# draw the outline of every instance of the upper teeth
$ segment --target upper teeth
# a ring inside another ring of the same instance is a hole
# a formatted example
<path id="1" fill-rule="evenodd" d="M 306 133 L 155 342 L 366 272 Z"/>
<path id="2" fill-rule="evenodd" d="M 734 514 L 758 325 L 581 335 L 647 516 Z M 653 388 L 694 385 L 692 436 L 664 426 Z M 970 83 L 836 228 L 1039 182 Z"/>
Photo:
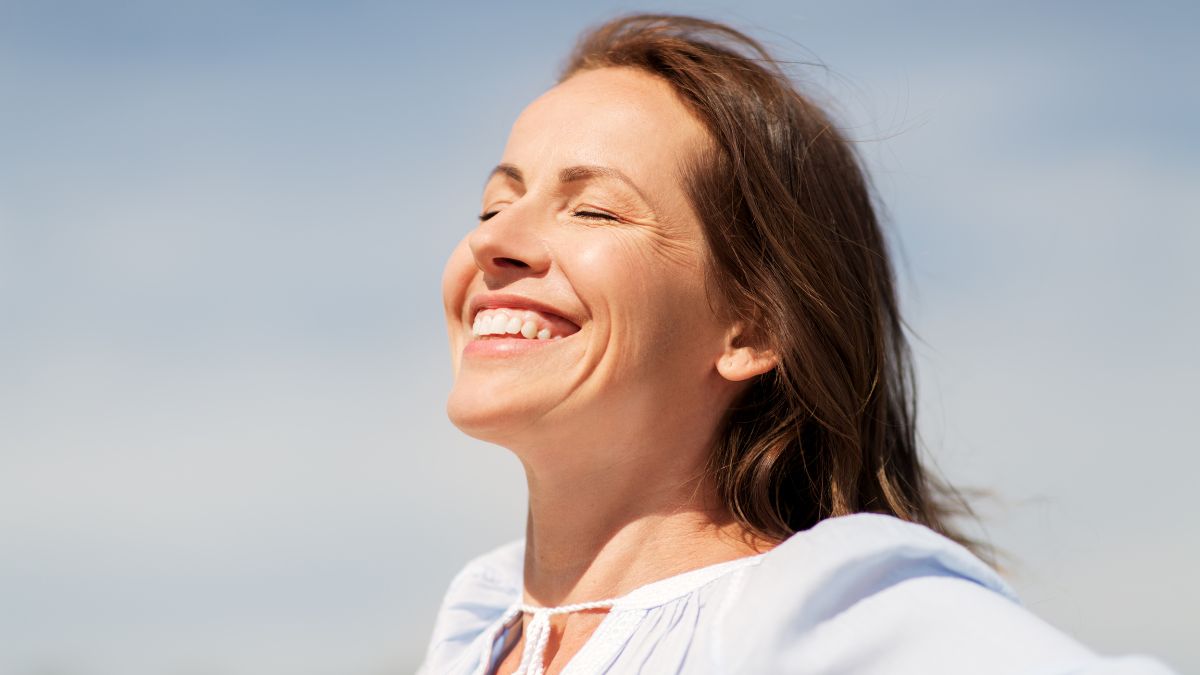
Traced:
<path id="1" fill-rule="evenodd" d="M 472 332 L 475 336 L 511 334 L 530 339 L 546 340 L 552 337 L 551 328 L 534 312 L 511 309 L 486 309 L 481 311 L 476 315 L 472 328 Z"/>

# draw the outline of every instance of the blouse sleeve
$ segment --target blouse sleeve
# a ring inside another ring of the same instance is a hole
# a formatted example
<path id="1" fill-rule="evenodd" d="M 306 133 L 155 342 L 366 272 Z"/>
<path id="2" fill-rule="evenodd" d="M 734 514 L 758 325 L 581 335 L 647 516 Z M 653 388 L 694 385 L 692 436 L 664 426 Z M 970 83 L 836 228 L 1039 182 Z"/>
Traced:
<path id="1" fill-rule="evenodd" d="M 756 570 L 725 619 L 716 654 L 727 672 L 882 675 L 1134 675 L 1169 675 L 1171 671 L 1155 660 L 1143 657 L 1104 658 L 1024 608 L 1010 587 L 988 566 L 963 547 L 923 526 L 876 514 L 857 514 L 828 520 L 782 544 L 775 555 Z"/>
<path id="2" fill-rule="evenodd" d="M 946 675 L 968 673 L 983 675 L 1170 675 L 1170 669 L 1147 657 L 1103 658 L 1008 598 L 966 579 L 944 576 L 926 576 L 907 579 L 860 600 L 809 630 L 792 630 L 786 619 L 760 653 L 761 660 L 746 672 L 830 674 L 834 673 Z"/>

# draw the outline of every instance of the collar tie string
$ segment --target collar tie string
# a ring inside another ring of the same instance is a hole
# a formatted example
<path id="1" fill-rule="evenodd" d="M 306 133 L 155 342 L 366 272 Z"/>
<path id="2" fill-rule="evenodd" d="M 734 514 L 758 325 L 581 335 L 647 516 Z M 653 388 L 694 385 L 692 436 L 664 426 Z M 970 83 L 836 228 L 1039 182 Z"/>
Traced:
<path id="1" fill-rule="evenodd" d="M 614 607 L 615 599 L 604 600 L 551 607 L 539 607 L 526 604 L 520 605 L 519 612 L 533 615 L 525 636 L 525 646 L 520 663 L 513 675 L 545 675 L 545 652 L 550 634 L 550 616 Z"/>

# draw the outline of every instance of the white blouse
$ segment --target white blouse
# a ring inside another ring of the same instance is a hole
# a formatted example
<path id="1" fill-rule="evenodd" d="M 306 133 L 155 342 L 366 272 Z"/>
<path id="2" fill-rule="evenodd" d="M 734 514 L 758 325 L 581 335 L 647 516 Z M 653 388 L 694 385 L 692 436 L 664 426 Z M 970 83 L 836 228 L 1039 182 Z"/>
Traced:
<path id="1" fill-rule="evenodd" d="M 880 514 L 857 514 L 824 520 L 811 529 L 797 533 L 767 553 L 705 567 L 648 584 L 612 601 L 608 615 L 562 671 L 564 675 L 606 673 L 897 674 L 1162 675 L 1172 673 L 1158 661 L 1144 657 L 1102 658 L 1022 607 L 1010 587 L 989 567 L 963 547 L 925 527 Z M 517 625 L 522 610 L 523 542 L 517 540 L 470 562 L 452 581 L 439 612 L 421 675 L 488 675 L 496 665 L 506 633 Z M 536 645 L 537 613 L 525 644 Z"/>

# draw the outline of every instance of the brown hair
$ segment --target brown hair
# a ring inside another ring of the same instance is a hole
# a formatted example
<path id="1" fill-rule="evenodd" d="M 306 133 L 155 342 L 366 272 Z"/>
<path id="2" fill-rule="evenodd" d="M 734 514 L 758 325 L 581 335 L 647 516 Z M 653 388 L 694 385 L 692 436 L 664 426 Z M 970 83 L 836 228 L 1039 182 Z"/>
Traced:
<path id="1" fill-rule="evenodd" d="M 607 67 L 633 67 L 663 78 L 708 128 L 712 146 L 684 166 L 689 192 L 711 251 L 709 280 L 718 309 L 754 329 L 745 339 L 778 355 L 778 367 L 756 379 L 728 413 L 708 467 L 724 504 L 749 531 L 778 541 L 827 517 L 874 511 L 920 523 L 983 552 L 980 545 L 955 532 L 949 517 L 972 512 L 960 493 L 923 468 L 917 444 L 912 370 L 885 240 L 873 209 L 869 185 L 855 152 L 823 111 L 797 91 L 782 66 L 755 40 L 723 24 L 684 16 L 640 14 L 617 18 L 583 34 L 559 81 L 581 71 Z"/>

